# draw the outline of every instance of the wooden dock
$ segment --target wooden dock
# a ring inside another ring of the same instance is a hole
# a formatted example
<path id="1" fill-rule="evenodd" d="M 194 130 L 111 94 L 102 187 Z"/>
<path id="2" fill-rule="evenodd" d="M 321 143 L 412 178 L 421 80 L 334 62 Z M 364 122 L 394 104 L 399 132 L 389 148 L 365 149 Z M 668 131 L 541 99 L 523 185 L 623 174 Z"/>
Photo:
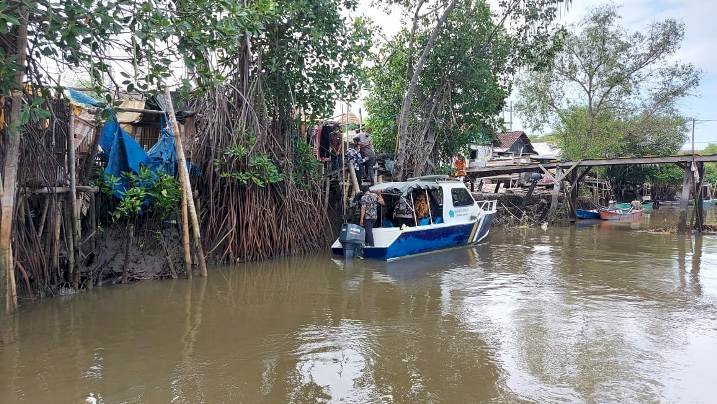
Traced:
<path id="1" fill-rule="evenodd" d="M 665 164 L 671 163 L 678 164 L 690 163 L 694 160 L 697 163 L 712 162 L 717 162 L 717 155 L 680 155 L 678 156 L 654 157 L 632 157 L 605 159 L 590 159 L 575 161 L 564 161 L 540 164 L 542 163 L 519 164 L 500 166 L 489 166 L 487 167 L 468 169 L 468 175 L 474 178 L 478 178 L 497 175 L 527 172 L 542 172 L 543 170 L 566 169 L 573 167 L 595 167 L 625 165 L 642 165 Z"/>
<path id="2" fill-rule="evenodd" d="M 680 214 L 678 226 L 680 232 L 687 232 L 687 210 L 691 192 L 694 198 L 695 214 L 695 231 L 701 232 L 704 224 L 703 199 L 702 193 L 705 162 L 717 162 L 717 155 L 695 155 L 690 154 L 684 155 L 659 157 L 655 156 L 596 159 L 589 159 L 574 161 L 562 161 L 546 163 L 535 163 L 485 167 L 469 169 L 466 174 L 474 180 L 491 176 L 531 172 L 538 172 L 554 181 L 551 210 L 555 211 L 563 181 L 568 183 L 571 216 L 574 220 L 580 181 L 595 167 L 630 165 L 645 165 L 676 164 L 684 170 L 682 189 L 680 201 Z"/>

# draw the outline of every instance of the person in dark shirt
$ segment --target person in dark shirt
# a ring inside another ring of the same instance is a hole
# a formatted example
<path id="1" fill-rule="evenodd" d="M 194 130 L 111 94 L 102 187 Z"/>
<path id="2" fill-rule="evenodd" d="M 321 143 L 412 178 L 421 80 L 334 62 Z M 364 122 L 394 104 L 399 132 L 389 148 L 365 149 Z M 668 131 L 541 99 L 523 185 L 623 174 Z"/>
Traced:
<path id="1" fill-rule="evenodd" d="M 361 154 L 364 159 L 364 178 L 368 179 L 373 186 L 374 183 L 374 176 L 373 169 L 376 161 L 376 157 L 375 153 L 373 149 L 372 140 L 370 130 L 358 133 L 358 136 Z"/>
<path id="2" fill-rule="evenodd" d="M 374 191 L 370 191 L 367 187 L 363 187 L 362 191 L 364 191 L 360 204 L 361 206 L 361 210 L 359 223 L 365 230 L 366 236 L 366 246 L 373 246 L 374 242 L 372 230 L 373 230 L 374 224 L 378 217 L 377 211 L 379 203 L 382 207 L 385 203 L 380 193 Z"/>
<path id="3" fill-rule="evenodd" d="M 356 173 L 357 181 L 360 185 L 362 182 L 362 166 L 364 159 L 360 151 L 360 146 L 357 137 L 354 142 L 351 146 L 347 151 L 347 160 L 349 164 L 353 164 L 355 175 Z"/>

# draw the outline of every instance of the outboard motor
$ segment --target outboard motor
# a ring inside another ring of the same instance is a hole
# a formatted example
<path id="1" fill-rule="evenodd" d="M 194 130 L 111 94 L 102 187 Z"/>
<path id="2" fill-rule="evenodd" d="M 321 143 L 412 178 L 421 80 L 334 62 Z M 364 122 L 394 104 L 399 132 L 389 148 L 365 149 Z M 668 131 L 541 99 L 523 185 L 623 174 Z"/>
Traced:
<path id="1" fill-rule="evenodd" d="M 353 258 L 358 250 L 359 253 L 362 250 L 365 243 L 365 229 L 359 225 L 348 223 L 342 225 L 339 240 L 343 248 L 344 256 L 346 258 Z"/>

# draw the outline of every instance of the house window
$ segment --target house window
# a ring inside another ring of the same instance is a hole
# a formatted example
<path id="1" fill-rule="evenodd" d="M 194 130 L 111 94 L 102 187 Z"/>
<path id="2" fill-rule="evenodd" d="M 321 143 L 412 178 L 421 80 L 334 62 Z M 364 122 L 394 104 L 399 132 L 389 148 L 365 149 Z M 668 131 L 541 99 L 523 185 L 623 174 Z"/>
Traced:
<path id="1" fill-rule="evenodd" d="M 466 189 L 462 188 L 455 188 L 451 190 L 451 194 L 454 207 L 471 206 L 475 203 L 471 195 Z"/>

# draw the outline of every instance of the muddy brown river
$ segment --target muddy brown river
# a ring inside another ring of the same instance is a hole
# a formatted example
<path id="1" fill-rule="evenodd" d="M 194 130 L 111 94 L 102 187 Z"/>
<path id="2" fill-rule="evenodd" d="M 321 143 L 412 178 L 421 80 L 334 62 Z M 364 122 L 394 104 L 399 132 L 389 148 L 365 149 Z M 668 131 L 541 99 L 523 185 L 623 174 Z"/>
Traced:
<path id="1" fill-rule="evenodd" d="M 24 306 L 18 316 L 18 343 L 0 348 L 0 403 L 84 403 L 88 397 L 101 403 L 334 402 L 389 403 L 542 402 L 714 402 L 717 372 L 717 236 L 685 237 L 644 231 L 674 222 L 674 211 L 664 208 L 639 223 L 582 222 L 577 225 L 543 229 L 494 230 L 483 245 L 386 263 L 367 261 L 344 262 L 325 255 L 280 259 L 258 264 L 212 270 L 208 279 L 146 282 L 56 298 Z M 709 212 L 710 223 L 717 222 L 716 212 Z"/>

